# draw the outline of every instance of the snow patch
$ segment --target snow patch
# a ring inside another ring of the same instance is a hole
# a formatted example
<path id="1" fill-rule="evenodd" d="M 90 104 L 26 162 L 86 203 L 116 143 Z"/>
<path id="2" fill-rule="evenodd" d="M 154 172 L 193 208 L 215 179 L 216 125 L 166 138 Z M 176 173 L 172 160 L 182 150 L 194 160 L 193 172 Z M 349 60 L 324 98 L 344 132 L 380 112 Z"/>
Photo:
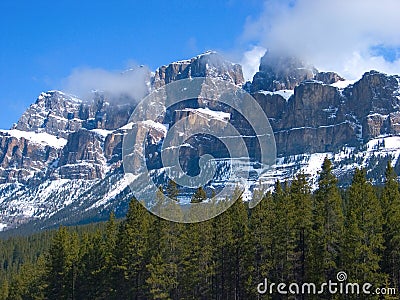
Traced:
<path id="1" fill-rule="evenodd" d="M 269 91 L 262 90 L 257 92 L 260 93 L 261 93 L 265 95 L 279 95 L 285 99 L 287 102 L 291 96 L 294 95 L 294 90 L 290 90 L 284 89 L 283 90 L 273 91 L 275 92 Z"/>
<path id="2" fill-rule="evenodd" d="M 198 111 L 200 113 L 208 115 L 216 119 L 218 119 L 222 121 L 229 121 L 230 119 L 230 113 L 226 113 L 226 112 L 210 110 L 209 108 L 199 108 L 195 110 Z"/>
<path id="3" fill-rule="evenodd" d="M 144 120 L 146 121 L 142 121 L 141 124 L 152 128 L 162 132 L 165 134 L 167 133 L 168 129 L 166 125 L 158 122 L 156 122 L 152 120 Z"/>
<path id="4" fill-rule="evenodd" d="M 113 132 L 112 130 L 100 129 L 91 129 L 93 130 L 89 130 L 99 135 L 104 138 L 106 137 Z"/>
<path id="5" fill-rule="evenodd" d="M 0 231 L 3 231 L 5 227 L 6 229 L 7 225 L 8 224 L 1 223 L 0 221 Z"/>
<path id="6" fill-rule="evenodd" d="M 125 175 L 122 179 L 116 182 L 115 185 L 112 185 L 109 190 L 104 196 L 101 200 L 97 201 L 97 202 L 87 209 L 88 210 L 99 207 L 114 199 L 128 187 L 130 183 L 133 179 L 131 177 L 130 179 L 128 175 Z"/>
<path id="7" fill-rule="evenodd" d="M 331 153 L 314 153 L 310 155 L 309 158 L 307 166 L 303 167 L 302 169 L 306 175 L 307 174 L 308 174 L 312 176 L 317 176 L 319 171 L 320 171 L 325 157 L 329 157 L 332 156 Z"/>
<path id="8" fill-rule="evenodd" d="M 332 84 L 330 84 L 331 86 L 341 89 L 343 89 L 349 86 L 350 85 L 354 84 L 357 81 L 355 80 L 340 80 L 342 81 L 338 81 Z"/>
<path id="9" fill-rule="evenodd" d="M 7 134 L 18 139 L 24 138 L 28 140 L 33 143 L 38 144 L 45 146 L 50 146 L 57 149 L 63 148 L 66 145 L 67 141 L 66 139 L 57 137 L 53 135 L 43 132 L 28 132 L 15 129 L 11 129 L 13 130 L 0 130 L 0 132 Z"/>

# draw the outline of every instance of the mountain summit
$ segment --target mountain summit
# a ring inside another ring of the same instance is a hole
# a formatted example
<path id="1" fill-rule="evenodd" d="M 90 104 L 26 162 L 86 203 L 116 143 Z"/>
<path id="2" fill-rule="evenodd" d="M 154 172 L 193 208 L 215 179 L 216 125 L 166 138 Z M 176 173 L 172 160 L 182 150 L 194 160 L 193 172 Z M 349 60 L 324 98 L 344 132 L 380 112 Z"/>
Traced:
<path id="1" fill-rule="evenodd" d="M 94 92 L 91 101 L 84 101 L 59 91 L 49 91 L 39 95 L 36 101 L 22 115 L 18 122 L 9 130 L 0 130 L 0 228 L 9 229 L 18 227 L 22 230 L 31 231 L 64 224 L 74 224 L 106 219 L 110 211 L 114 211 L 120 216 L 125 214 L 128 202 L 132 197 L 122 166 L 122 140 L 128 120 L 136 105 L 135 101 L 126 101 L 122 104 L 111 101 L 103 94 Z M 348 82 L 334 72 L 322 72 L 293 57 L 274 55 L 267 52 L 261 60 L 259 71 L 251 83 L 244 86 L 260 105 L 268 117 L 275 136 L 278 158 L 276 164 L 275 178 L 284 179 L 299 171 L 307 173 L 313 183 L 324 158 L 328 156 L 332 161 L 341 185 L 347 185 L 355 167 L 362 166 L 367 168 L 369 177 L 379 184 L 387 161 L 392 160 L 396 170 L 400 170 L 399 156 L 400 152 L 400 78 L 375 71 L 366 72 L 358 82 Z M 215 106 L 198 99 L 192 101 L 189 108 L 171 107 L 166 118 L 153 126 L 147 138 L 146 159 L 149 168 L 154 171 L 160 184 L 166 179 L 159 158 L 161 145 L 167 128 L 188 115 L 195 122 L 201 121 L 213 126 L 215 118 L 223 119 L 239 128 L 246 138 L 250 151 L 257 149 L 249 125 L 227 107 Z M 198 77 L 221 78 L 240 88 L 244 83 L 241 65 L 224 60 L 217 52 L 208 52 L 190 59 L 174 62 L 158 68 L 149 80 L 150 91 L 177 80 Z M 191 146 L 182 148 L 182 167 L 189 173 L 196 174 L 199 155 L 210 153 L 222 159 L 225 153 L 220 144 L 196 138 L 190 141 Z"/>

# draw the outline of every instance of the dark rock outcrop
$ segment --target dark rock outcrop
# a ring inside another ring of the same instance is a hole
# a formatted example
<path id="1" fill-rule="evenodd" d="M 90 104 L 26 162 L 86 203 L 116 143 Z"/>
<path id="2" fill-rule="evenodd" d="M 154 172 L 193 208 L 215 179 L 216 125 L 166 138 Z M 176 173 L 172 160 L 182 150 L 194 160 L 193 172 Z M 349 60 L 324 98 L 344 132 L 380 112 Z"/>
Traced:
<path id="1" fill-rule="evenodd" d="M 315 68 L 304 63 L 300 60 L 294 57 L 282 55 L 274 53 L 266 52 L 264 56 L 261 59 L 259 70 L 254 76 L 250 91 L 254 92 L 262 90 L 273 91 L 288 89 L 293 89 L 298 85 L 305 80 L 313 79 L 315 75 L 318 71 Z"/>
<path id="2" fill-rule="evenodd" d="M 321 82 L 325 84 L 331 84 L 335 83 L 339 81 L 344 81 L 344 78 L 340 77 L 337 73 L 333 72 L 320 72 L 315 75 L 314 79 Z"/>

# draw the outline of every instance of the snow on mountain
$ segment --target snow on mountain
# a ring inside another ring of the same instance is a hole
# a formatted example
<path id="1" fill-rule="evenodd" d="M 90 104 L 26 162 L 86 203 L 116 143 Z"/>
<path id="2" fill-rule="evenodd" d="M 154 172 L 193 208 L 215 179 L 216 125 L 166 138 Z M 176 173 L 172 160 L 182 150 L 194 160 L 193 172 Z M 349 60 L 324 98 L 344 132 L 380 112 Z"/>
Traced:
<path id="1" fill-rule="evenodd" d="M 92 101 L 82 101 L 73 96 L 57 91 L 50 91 L 39 95 L 35 103 L 30 106 L 11 130 L 0 130 L 0 231 L 19 227 L 29 231 L 52 227 L 61 223 L 74 224 L 96 220 L 104 220 L 113 209 L 120 217 L 125 213 L 130 199 L 134 196 L 128 187 L 128 179 L 123 175 L 122 156 L 122 139 L 125 131 L 131 129 L 134 124 L 127 122 L 135 107 L 133 103 L 117 104 L 100 93 L 94 94 Z M 357 167 L 366 167 L 368 177 L 379 185 L 382 181 L 387 161 L 391 159 L 396 171 L 400 172 L 400 78 L 373 71 L 367 73 L 358 81 L 346 81 L 334 72 L 320 72 L 293 58 L 286 60 L 282 57 L 277 61 L 264 56 L 261 63 L 260 70 L 245 89 L 251 92 L 268 117 L 275 135 L 278 155 L 274 170 L 261 175 L 255 154 L 250 161 L 237 162 L 240 167 L 238 172 L 249 173 L 250 177 L 243 195 L 249 199 L 252 191 L 261 181 L 273 184 L 276 179 L 285 180 L 300 172 L 306 173 L 309 177 L 312 188 L 316 188 L 318 173 L 326 156 L 333 161 L 334 171 L 342 187 L 349 184 L 353 170 Z M 163 140 L 169 129 L 175 123 L 186 118 L 187 124 L 198 121 L 210 126 L 225 126 L 227 122 L 237 125 L 250 150 L 257 154 L 256 136 L 247 123 L 230 110 L 214 104 L 202 95 L 187 107 L 178 106 L 173 110 L 167 110 L 165 119 L 152 120 L 150 116 L 140 123 L 149 131 L 140 133 L 147 144 L 144 156 L 151 175 L 157 185 L 167 183 L 166 171 L 161 163 L 159 154 Z M 244 82 L 240 65 L 224 61 L 216 52 L 207 52 L 191 59 L 175 62 L 157 69 L 149 82 L 152 90 L 176 80 L 203 77 L 224 78 L 239 88 Z M 184 169 L 194 172 L 197 165 L 196 156 L 211 153 L 217 165 L 215 179 L 207 188 L 217 190 L 229 182 L 232 170 L 221 146 L 207 137 L 197 137 L 187 140 L 181 148 L 184 154 L 181 161 Z M 182 190 L 180 197 L 185 202 L 190 196 L 190 190 Z M 209 86 L 209 95 L 218 95 L 218 91 Z"/>
<path id="2" fill-rule="evenodd" d="M 330 84 L 331 86 L 336 87 L 340 89 L 343 89 L 349 86 L 350 85 L 354 84 L 357 81 L 355 80 L 341 80 L 343 81 L 338 81 L 334 83 Z"/>
<path id="3" fill-rule="evenodd" d="M 225 112 L 221 111 L 212 110 L 207 107 L 205 108 L 189 109 L 189 108 L 180 110 L 183 112 L 189 112 L 203 116 L 203 117 L 216 119 L 221 121 L 225 121 L 225 122 L 230 120 L 230 113 Z"/>
<path id="4" fill-rule="evenodd" d="M 280 95 L 282 97 L 287 101 L 288 101 L 290 97 L 294 95 L 294 90 L 281 89 L 283 90 L 273 91 L 267 91 L 261 90 L 257 92 L 266 95 Z"/>
<path id="5" fill-rule="evenodd" d="M 28 140 L 33 143 L 46 146 L 47 145 L 54 148 L 59 149 L 63 148 L 66 145 L 67 141 L 66 139 L 62 138 L 49 134 L 45 132 L 30 132 L 14 129 L 10 130 L 0 130 L 0 132 L 4 133 L 13 137 L 18 138 L 16 139 L 24 138 Z"/>

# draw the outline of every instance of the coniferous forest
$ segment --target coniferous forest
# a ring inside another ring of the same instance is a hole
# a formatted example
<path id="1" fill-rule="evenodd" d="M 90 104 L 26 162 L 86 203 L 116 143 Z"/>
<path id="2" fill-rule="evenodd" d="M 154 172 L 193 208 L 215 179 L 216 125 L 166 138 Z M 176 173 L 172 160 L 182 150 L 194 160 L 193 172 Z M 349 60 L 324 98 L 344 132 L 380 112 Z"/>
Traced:
<path id="1" fill-rule="evenodd" d="M 356 169 L 351 184 L 346 190 L 339 189 L 329 160 L 325 159 L 319 177 L 317 189 L 312 192 L 305 175 L 301 173 L 289 182 L 276 182 L 274 190 L 263 195 L 263 200 L 252 210 L 240 198 L 224 213 L 208 221 L 194 224 L 185 224 L 166 221 L 151 214 L 136 200 L 131 201 L 126 218 L 118 221 L 112 214 L 107 223 L 69 228 L 61 227 L 57 230 L 38 233 L 30 236 L 14 237 L 0 241 L 0 300 L 11 299 L 288 299 L 397 299 L 396 296 L 360 296 L 323 294 L 319 295 L 299 295 L 259 294 L 256 287 L 267 278 L 269 282 L 298 283 L 308 282 L 321 283 L 335 280 L 338 272 L 346 272 L 348 282 L 369 282 L 375 287 L 400 287 L 400 196 L 398 178 L 389 162 L 387 167 L 385 185 L 381 187 L 375 187 L 366 178 L 365 170 Z M 177 196 L 176 187 L 172 183 L 165 192 L 172 198 Z M 205 194 L 200 191 L 195 194 L 195 202 L 201 201 Z"/>

